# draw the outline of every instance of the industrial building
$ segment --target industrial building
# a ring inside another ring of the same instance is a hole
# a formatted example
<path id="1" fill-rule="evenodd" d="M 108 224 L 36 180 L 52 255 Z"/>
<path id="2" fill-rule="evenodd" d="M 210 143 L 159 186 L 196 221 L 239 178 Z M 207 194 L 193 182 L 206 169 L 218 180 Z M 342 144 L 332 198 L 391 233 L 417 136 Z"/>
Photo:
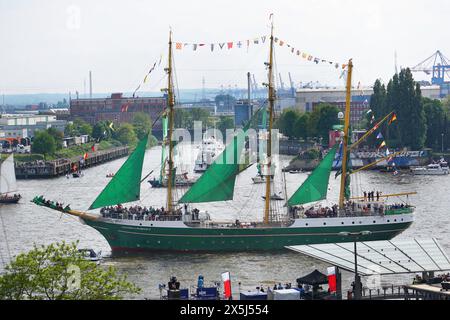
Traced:
<path id="1" fill-rule="evenodd" d="M 37 130 L 45 130 L 52 127 L 64 133 L 64 131 L 68 121 L 62 120 L 57 120 L 56 115 L 42 115 L 20 114 L 2 114 L 0 120 L 0 137 L 3 138 L 13 139 L 24 138 L 32 138 Z"/>
<path id="2" fill-rule="evenodd" d="M 72 120 L 78 118 L 79 118 L 93 125 L 99 121 L 107 120 L 119 123 L 127 122 L 131 123 L 136 112 L 142 112 L 148 114 L 154 122 L 160 116 L 166 105 L 166 98 L 162 97 L 124 97 L 122 93 L 113 93 L 111 97 L 103 98 L 71 99 L 70 104 L 70 115 Z M 152 128 L 155 130 L 161 130 L 162 126 L 160 121 L 157 121 Z"/>
<path id="3" fill-rule="evenodd" d="M 324 103 L 332 104 L 338 107 L 341 111 L 345 110 L 346 91 L 345 88 L 303 88 L 296 91 L 296 108 L 303 112 L 312 112 L 317 105 Z M 356 124 L 363 119 L 370 107 L 370 100 L 373 93 L 373 88 L 367 87 L 356 89 L 352 89 L 351 110 L 351 123 Z M 431 86 L 421 86 L 422 96 L 432 99 L 440 99 L 441 93 L 441 86 L 433 85 Z"/>

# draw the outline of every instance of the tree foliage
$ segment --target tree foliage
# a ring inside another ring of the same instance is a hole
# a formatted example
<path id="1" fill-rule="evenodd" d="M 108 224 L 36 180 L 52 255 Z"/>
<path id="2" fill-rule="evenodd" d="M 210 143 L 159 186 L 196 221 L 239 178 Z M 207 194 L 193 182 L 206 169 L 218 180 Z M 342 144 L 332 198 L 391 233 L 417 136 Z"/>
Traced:
<path id="1" fill-rule="evenodd" d="M 66 126 L 65 133 L 66 136 L 73 136 L 88 135 L 92 135 L 93 128 L 90 124 L 79 118 L 77 118 L 71 123 L 70 123 Z"/>
<path id="2" fill-rule="evenodd" d="M 47 130 L 43 131 L 36 131 L 33 139 L 32 148 L 32 152 L 34 153 L 48 155 L 54 154 L 57 148 L 57 144 L 55 140 L 52 136 Z"/>
<path id="3" fill-rule="evenodd" d="M 379 80 L 376 81 L 374 87 L 374 93 L 371 100 L 371 108 L 377 121 L 381 120 L 385 116 L 391 112 L 395 112 L 397 116 L 397 120 L 391 124 L 387 123 L 383 125 L 382 131 L 387 141 L 387 144 L 393 147 L 406 147 L 416 150 L 420 150 L 425 144 L 427 132 L 427 120 L 425 114 L 422 96 L 419 84 L 415 82 L 410 69 L 403 69 L 399 74 L 395 74 L 388 84 L 386 90 Z M 368 125 L 368 128 L 372 127 L 373 123 Z"/>
<path id="4" fill-rule="evenodd" d="M 233 117 L 229 116 L 221 116 L 217 125 L 217 129 L 221 131 L 224 138 L 226 137 L 226 130 L 229 129 L 233 129 L 234 127 L 234 122 Z"/>
<path id="5" fill-rule="evenodd" d="M 444 111 L 442 107 L 442 103 L 438 100 L 432 100 L 424 97 L 423 101 L 424 105 L 424 109 L 426 117 L 427 130 L 426 135 L 426 141 L 425 143 L 426 147 L 431 148 L 435 150 L 440 150 L 442 146 L 442 135 L 445 131 L 445 122 Z"/>
<path id="6" fill-rule="evenodd" d="M 146 113 L 141 112 L 137 112 L 133 117 L 133 122 L 132 122 L 137 137 L 140 141 L 142 139 L 151 132 L 152 125 L 150 116 Z"/>
<path id="7" fill-rule="evenodd" d="M 120 126 L 114 133 L 114 138 L 121 142 L 123 144 L 134 146 L 137 142 L 137 138 L 133 125 L 132 125 L 128 123 L 124 123 L 120 125 Z"/>
<path id="8" fill-rule="evenodd" d="M 46 246 L 34 247 L 30 252 L 19 254 L 5 269 L 5 273 L 0 276 L 0 299 L 5 300 L 116 300 L 123 299 L 125 295 L 139 294 L 140 288 L 127 281 L 126 276 L 119 276 L 113 266 L 105 269 L 90 261 L 85 260 L 77 248 L 77 243 L 67 244 L 63 242 Z"/>
<path id="9" fill-rule="evenodd" d="M 339 111 L 338 108 L 332 105 L 323 103 L 325 104 L 320 104 L 314 108 L 313 112 L 309 113 L 301 113 L 294 109 L 285 109 L 280 116 L 276 123 L 276 127 L 286 136 L 291 139 L 296 138 L 301 138 L 305 140 L 309 137 L 322 138 L 324 143 L 328 143 L 329 136 L 329 132 L 338 122 L 337 116 Z"/>

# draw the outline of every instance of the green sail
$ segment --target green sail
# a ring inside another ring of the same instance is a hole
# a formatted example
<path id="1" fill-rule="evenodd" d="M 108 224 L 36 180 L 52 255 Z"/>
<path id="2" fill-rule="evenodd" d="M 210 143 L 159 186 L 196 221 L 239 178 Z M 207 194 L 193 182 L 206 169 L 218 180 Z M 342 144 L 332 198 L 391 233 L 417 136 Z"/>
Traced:
<path id="1" fill-rule="evenodd" d="M 288 205 L 291 206 L 299 205 L 309 203 L 326 199 L 330 174 L 335 157 L 338 145 L 335 145 L 328 153 L 318 166 L 309 176 L 305 181 L 295 193 L 288 201 Z"/>
<path id="2" fill-rule="evenodd" d="M 159 182 L 162 183 L 163 181 L 163 177 L 164 175 L 166 155 L 165 156 L 166 147 L 166 143 L 168 132 L 168 119 L 166 115 L 165 114 L 162 118 L 162 123 L 163 133 L 162 142 L 161 163 L 160 175 Z"/>
<path id="3" fill-rule="evenodd" d="M 207 170 L 187 192 L 183 196 L 179 202 L 182 203 L 200 203 L 232 200 L 233 198 L 236 176 L 243 171 L 247 169 L 250 165 L 246 157 L 244 163 L 240 163 L 243 148 L 244 148 L 245 136 L 250 127 L 254 126 L 263 109 L 259 108 L 255 113 L 242 130 L 238 132 L 231 142 Z"/>
<path id="4" fill-rule="evenodd" d="M 240 159 L 244 143 L 245 133 L 244 131 L 240 131 L 233 139 L 233 140 L 225 149 L 222 153 L 199 179 L 183 196 L 179 202 L 182 203 L 198 203 L 233 200 L 233 196 L 236 176 L 240 173 L 243 168 L 239 163 L 238 159 Z"/>
<path id="5" fill-rule="evenodd" d="M 140 188 L 142 172 L 143 162 L 147 144 L 148 136 L 147 136 L 139 142 L 136 148 L 105 188 L 90 206 L 89 210 L 117 204 L 130 202 L 140 200 Z"/>

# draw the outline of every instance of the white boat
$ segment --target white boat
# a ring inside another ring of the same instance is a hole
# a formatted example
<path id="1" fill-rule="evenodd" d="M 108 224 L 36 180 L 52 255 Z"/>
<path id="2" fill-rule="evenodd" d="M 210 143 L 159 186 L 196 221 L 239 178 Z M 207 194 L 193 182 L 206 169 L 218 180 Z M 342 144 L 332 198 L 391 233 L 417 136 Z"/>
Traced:
<path id="1" fill-rule="evenodd" d="M 0 164 L 0 204 L 13 204 L 17 203 L 21 198 L 21 194 L 15 194 L 11 195 L 11 193 L 17 191 L 17 187 L 15 171 L 14 159 L 14 155 L 12 153 L 9 157 Z"/>
<path id="2" fill-rule="evenodd" d="M 97 252 L 96 252 L 92 249 L 79 249 L 78 251 L 82 254 L 84 259 L 90 261 L 94 262 L 98 262 L 102 259 L 101 255 L 101 251 Z"/>
<path id="3" fill-rule="evenodd" d="M 218 140 L 213 136 L 206 138 L 204 136 L 202 143 L 198 156 L 195 162 L 194 172 L 198 173 L 205 172 L 214 161 L 217 157 L 219 155 L 223 152 L 224 146 L 222 142 Z"/>
<path id="4" fill-rule="evenodd" d="M 429 164 L 428 166 L 424 167 L 419 167 L 411 169 L 412 173 L 415 175 L 448 175 L 450 171 L 447 162 L 445 162 L 442 158 L 441 161 L 438 163 Z"/>

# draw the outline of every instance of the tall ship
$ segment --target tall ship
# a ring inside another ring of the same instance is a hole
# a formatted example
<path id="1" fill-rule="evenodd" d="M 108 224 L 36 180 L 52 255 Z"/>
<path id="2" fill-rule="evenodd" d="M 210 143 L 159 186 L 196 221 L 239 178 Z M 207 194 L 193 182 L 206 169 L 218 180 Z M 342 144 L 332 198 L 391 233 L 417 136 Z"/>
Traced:
<path id="1" fill-rule="evenodd" d="M 170 32 L 168 47 L 168 65 L 166 69 L 168 79 L 166 112 L 168 123 L 167 141 L 168 153 L 167 159 L 168 173 L 165 207 L 160 209 L 126 208 L 122 204 L 139 201 L 143 162 L 148 138 L 143 139 L 104 189 L 91 205 L 89 210 L 100 209 L 100 214 L 80 211 L 58 205 L 40 196 L 35 198 L 33 202 L 77 217 L 103 235 L 114 251 L 180 251 L 184 252 L 199 251 L 213 252 L 222 251 L 271 251 L 294 245 L 345 242 L 355 241 L 355 234 L 359 241 L 389 240 L 401 233 L 414 222 L 414 207 L 408 204 L 400 206 L 387 203 L 390 197 L 402 195 L 384 195 L 376 198 L 350 197 L 350 177 L 353 173 L 348 166 L 351 84 L 353 63 L 350 59 L 348 66 L 346 110 L 340 145 L 334 146 L 323 158 L 319 165 L 287 200 L 284 206 L 272 198 L 275 189 L 274 180 L 271 174 L 265 175 L 264 188 L 264 206 L 259 221 L 244 222 L 237 220 L 226 223 L 213 220 L 210 215 L 193 208 L 196 204 L 233 201 L 236 177 L 251 165 L 241 160 L 245 156 L 246 136 L 251 121 L 234 135 L 223 151 L 198 180 L 176 201 L 175 194 L 173 150 L 174 114 L 175 99 L 173 86 L 172 33 Z M 268 73 L 268 104 L 265 108 L 268 123 L 264 162 L 270 172 L 273 164 L 272 143 L 272 132 L 275 95 L 274 82 L 274 40 L 272 23 L 270 40 L 269 61 L 265 63 Z M 339 202 L 329 207 L 320 205 L 326 199 L 331 170 L 336 154 L 341 155 L 340 185 Z M 239 208 L 229 205 L 229 216 L 235 216 Z"/>
<path id="2" fill-rule="evenodd" d="M 21 195 L 17 193 L 17 187 L 15 171 L 14 156 L 15 155 L 11 154 L 0 164 L 0 204 L 15 204 L 19 202 L 21 198 Z"/>

